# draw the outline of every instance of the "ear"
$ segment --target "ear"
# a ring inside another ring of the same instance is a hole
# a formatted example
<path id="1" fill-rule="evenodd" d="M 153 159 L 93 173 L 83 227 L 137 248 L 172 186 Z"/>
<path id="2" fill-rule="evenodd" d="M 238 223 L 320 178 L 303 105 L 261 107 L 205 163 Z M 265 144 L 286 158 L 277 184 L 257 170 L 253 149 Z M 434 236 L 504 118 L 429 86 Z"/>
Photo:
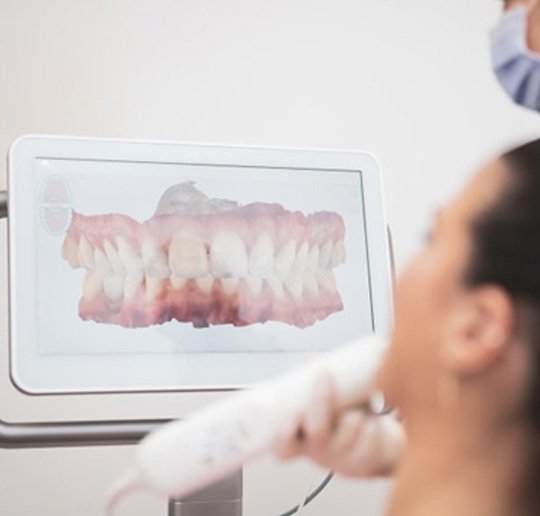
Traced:
<path id="1" fill-rule="evenodd" d="M 443 360 L 456 374 L 465 375 L 472 375 L 477 374 L 490 367 L 504 356 L 512 339 L 515 325 L 515 315 L 512 300 L 506 292 L 497 286 L 484 286 L 465 293 L 463 299 L 449 317 L 449 324 L 443 340 Z"/>

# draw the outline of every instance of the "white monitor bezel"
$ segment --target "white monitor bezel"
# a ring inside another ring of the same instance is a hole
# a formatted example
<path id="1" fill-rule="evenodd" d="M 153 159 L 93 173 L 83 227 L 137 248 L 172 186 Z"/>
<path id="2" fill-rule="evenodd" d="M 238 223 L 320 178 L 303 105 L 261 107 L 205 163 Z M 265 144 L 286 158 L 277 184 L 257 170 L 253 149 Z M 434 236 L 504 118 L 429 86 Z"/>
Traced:
<path id="1" fill-rule="evenodd" d="M 19 306 L 17 294 L 17 270 L 24 267 L 25 257 L 21 250 L 28 235 L 22 234 L 18 226 L 31 210 L 31 200 L 23 194 L 32 176 L 20 172 L 32 167 L 37 158 L 75 159 L 95 159 L 150 162 L 211 164 L 349 171 L 362 172 L 365 206 L 366 234 L 372 285 L 381 285 L 380 289 L 371 288 L 374 331 L 385 332 L 391 327 L 392 285 L 385 213 L 382 192 L 380 167 L 376 159 L 369 153 L 361 152 L 300 149 L 287 149 L 217 145 L 186 144 L 173 142 L 151 142 L 38 135 L 29 135 L 18 139 L 10 148 L 8 180 L 10 215 L 9 219 L 10 343 L 16 341 L 18 333 L 24 325 L 18 314 L 29 307 Z M 12 360 L 17 360 L 17 350 L 10 344 L 11 357 L 10 366 L 11 381 L 16 389 L 25 394 L 47 396 L 50 392 L 40 394 L 39 389 L 28 389 L 24 381 L 17 377 Z M 120 390 L 107 391 L 107 396 L 138 392 L 145 393 L 159 391 L 160 389 L 134 389 L 127 392 Z M 102 391 L 88 391 L 98 396 L 104 395 Z M 219 390 L 241 387 L 241 385 L 231 385 Z M 177 390 L 172 391 L 185 393 L 187 389 Z M 61 390 L 58 394 L 72 394 Z M 85 394 L 79 391 L 73 394 Z"/>

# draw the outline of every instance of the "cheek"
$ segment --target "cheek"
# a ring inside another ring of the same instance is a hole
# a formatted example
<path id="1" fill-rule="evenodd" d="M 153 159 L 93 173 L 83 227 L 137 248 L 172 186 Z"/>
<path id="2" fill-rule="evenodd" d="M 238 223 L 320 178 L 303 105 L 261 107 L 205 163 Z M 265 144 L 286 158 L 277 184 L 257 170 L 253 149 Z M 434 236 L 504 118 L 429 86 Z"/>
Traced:
<path id="1" fill-rule="evenodd" d="M 414 343 L 422 339 L 429 327 L 435 322 L 434 312 L 437 306 L 435 295 L 438 291 L 436 277 L 427 257 L 421 255 L 410 263 L 401 276 L 396 289 L 396 299 L 395 314 L 396 322 L 394 336 L 397 345 L 404 341 Z M 409 352 L 414 352 L 415 345 L 411 344 Z"/>
<path id="2" fill-rule="evenodd" d="M 395 325 L 391 345 L 379 377 L 381 387 L 387 394 L 390 403 L 399 406 L 403 406 L 403 397 L 417 389 L 424 389 L 434 368 L 437 357 L 437 341 L 440 334 L 444 316 L 444 310 L 441 296 L 444 290 L 444 278 L 440 269 L 441 262 L 435 262 L 426 251 L 410 263 L 401 276 L 396 289 L 395 314 Z"/>

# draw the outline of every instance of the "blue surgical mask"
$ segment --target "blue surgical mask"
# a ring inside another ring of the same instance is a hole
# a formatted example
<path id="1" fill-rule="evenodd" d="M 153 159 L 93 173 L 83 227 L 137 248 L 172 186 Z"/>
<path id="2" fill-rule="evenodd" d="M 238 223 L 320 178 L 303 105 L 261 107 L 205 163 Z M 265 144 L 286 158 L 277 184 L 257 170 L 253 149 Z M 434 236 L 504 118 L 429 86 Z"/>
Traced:
<path id="1" fill-rule="evenodd" d="M 504 89 L 516 103 L 528 108 L 540 111 L 540 54 L 531 51 L 527 46 L 527 20 L 528 12 L 525 7 L 519 6 L 504 13 L 499 23 L 493 30 L 491 34 L 491 49 L 493 69 L 501 85 Z"/>

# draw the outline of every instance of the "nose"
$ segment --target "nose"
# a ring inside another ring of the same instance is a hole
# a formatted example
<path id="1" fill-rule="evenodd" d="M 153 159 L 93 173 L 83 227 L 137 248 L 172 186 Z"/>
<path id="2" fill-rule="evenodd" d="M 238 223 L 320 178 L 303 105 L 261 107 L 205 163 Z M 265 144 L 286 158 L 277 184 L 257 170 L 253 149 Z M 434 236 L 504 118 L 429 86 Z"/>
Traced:
<path id="1" fill-rule="evenodd" d="M 537 5 L 539 0 L 504 0 L 504 11 L 509 10 L 515 7 L 522 6 L 529 8 L 532 8 L 536 3 Z"/>

